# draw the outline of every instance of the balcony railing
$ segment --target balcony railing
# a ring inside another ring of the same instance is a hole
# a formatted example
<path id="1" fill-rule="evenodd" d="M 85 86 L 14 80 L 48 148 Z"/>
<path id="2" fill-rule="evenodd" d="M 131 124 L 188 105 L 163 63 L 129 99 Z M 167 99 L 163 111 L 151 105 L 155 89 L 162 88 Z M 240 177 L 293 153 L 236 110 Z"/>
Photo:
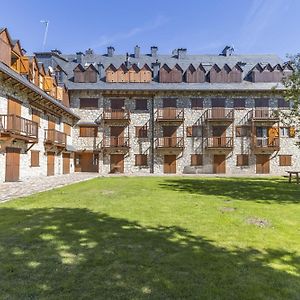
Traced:
<path id="1" fill-rule="evenodd" d="M 268 120 L 275 121 L 279 120 L 279 116 L 276 110 L 273 110 L 269 108 L 256 108 L 250 111 L 250 119 L 255 120 L 264 120 L 262 121 Z"/>
<path id="2" fill-rule="evenodd" d="M 255 137 L 254 140 L 253 146 L 257 149 L 265 149 L 274 150 L 279 150 L 280 145 L 280 141 L 279 137 Z"/>
<path id="3" fill-rule="evenodd" d="M 67 135 L 65 133 L 58 131 L 54 129 L 46 129 L 45 132 L 45 143 L 48 143 L 56 145 L 60 145 L 65 146 L 66 144 Z"/>
<path id="4" fill-rule="evenodd" d="M 205 120 L 214 121 L 228 121 L 232 122 L 234 119 L 234 111 L 233 109 L 223 108 L 210 108 L 212 109 L 207 109 L 204 113 L 204 118 Z"/>
<path id="5" fill-rule="evenodd" d="M 109 109 L 104 109 L 104 110 L 101 116 L 103 120 L 128 120 L 126 121 L 130 120 L 130 113 L 128 110 L 124 109 L 113 109 L 107 108 Z"/>
<path id="6" fill-rule="evenodd" d="M 160 138 L 157 138 L 155 144 L 156 144 L 156 148 L 184 148 L 184 138 L 182 137 L 164 137 Z"/>
<path id="7" fill-rule="evenodd" d="M 184 119 L 184 109 L 180 108 L 158 108 L 156 112 L 156 120 L 159 121 L 178 121 L 182 122 Z"/>
<path id="8" fill-rule="evenodd" d="M 12 115 L 0 115 L 0 132 L 3 132 L 10 133 L 30 138 L 37 139 L 38 139 L 38 123 L 35 122 L 16 115 L 10 114 Z"/>
<path id="9" fill-rule="evenodd" d="M 227 149 L 233 148 L 233 137 L 210 137 L 206 139 L 206 148 Z"/>
<path id="10" fill-rule="evenodd" d="M 101 147 L 106 148 L 129 148 L 130 146 L 130 141 L 128 137 L 104 137 L 101 143 Z"/>

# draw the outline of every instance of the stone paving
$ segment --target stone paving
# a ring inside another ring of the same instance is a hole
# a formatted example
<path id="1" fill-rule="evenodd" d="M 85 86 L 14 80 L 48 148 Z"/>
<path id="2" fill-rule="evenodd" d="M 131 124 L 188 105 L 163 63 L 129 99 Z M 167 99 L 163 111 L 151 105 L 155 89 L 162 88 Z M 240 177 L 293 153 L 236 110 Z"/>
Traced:
<path id="1" fill-rule="evenodd" d="M 67 185 L 78 182 L 84 181 L 93 178 L 100 176 L 98 173 L 74 173 L 67 175 L 60 175 L 30 179 L 25 181 L 0 183 L 0 203 L 5 202 L 17 198 L 27 196 L 32 194 L 49 190 Z"/>

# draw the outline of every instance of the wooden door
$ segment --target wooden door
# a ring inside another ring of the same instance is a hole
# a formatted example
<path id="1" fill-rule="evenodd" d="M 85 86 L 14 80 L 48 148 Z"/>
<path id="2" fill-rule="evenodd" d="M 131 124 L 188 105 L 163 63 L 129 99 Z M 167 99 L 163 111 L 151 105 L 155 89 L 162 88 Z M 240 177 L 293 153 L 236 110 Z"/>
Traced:
<path id="1" fill-rule="evenodd" d="M 70 174 L 70 154 L 68 153 L 63 153 L 63 174 Z"/>
<path id="2" fill-rule="evenodd" d="M 212 128 L 213 142 L 213 147 L 221 147 L 226 145 L 226 127 L 224 126 L 215 126 Z"/>
<path id="3" fill-rule="evenodd" d="M 20 149 L 16 148 L 6 148 L 6 166 L 5 177 L 5 181 L 12 182 L 18 181 L 19 179 L 20 159 Z"/>
<path id="4" fill-rule="evenodd" d="M 98 153 L 81 153 L 76 155 L 78 159 L 79 156 L 79 166 L 77 166 L 77 169 L 80 169 L 81 172 L 98 172 L 99 166 L 99 157 Z"/>
<path id="5" fill-rule="evenodd" d="M 111 136 L 110 140 L 111 146 L 115 147 L 119 146 L 123 146 L 124 142 L 124 133 L 125 127 L 123 126 L 111 126 L 110 129 L 110 136 Z"/>
<path id="6" fill-rule="evenodd" d="M 176 155 L 165 155 L 164 158 L 164 173 L 167 174 L 175 174 L 176 172 Z"/>
<path id="7" fill-rule="evenodd" d="M 256 173 L 259 174 L 269 174 L 270 172 L 270 155 L 262 154 L 258 154 L 260 155 L 256 155 Z"/>
<path id="8" fill-rule="evenodd" d="M 47 152 L 47 176 L 52 176 L 54 175 L 55 161 L 55 153 L 53 152 Z"/>
<path id="9" fill-rule="evenodd" d="M 111 154 L 110 157 L 110 173 L 124 173 L 124 155 L 122 154 Z"/>
<path id="10" fill-rule="evenodd" d="M 216 174 L 222 174 L 226 173 L 226 155 L 214 155 L 213 164 L 213 173 Z"/>
<path id="11" fill-rule="evenodd" d="M 8 115 L 22 116 L 21 115 L 21 103 L 15 100 L 9 99 L 8 100 Z M 7 127 L 9 130 L 13 130 L 17 132 L 20 131 L 21 131 L 21 119 L 10 116 L 9 116 L 7 122 Z"/>

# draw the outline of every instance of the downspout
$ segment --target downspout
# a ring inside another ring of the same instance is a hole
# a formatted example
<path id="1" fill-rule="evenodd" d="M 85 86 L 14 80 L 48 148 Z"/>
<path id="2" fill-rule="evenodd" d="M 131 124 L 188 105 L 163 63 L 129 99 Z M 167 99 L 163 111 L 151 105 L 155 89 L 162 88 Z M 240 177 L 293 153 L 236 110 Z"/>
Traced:
<path id="1" fill-rule="evenodd" d="M 151 156 L 150 173 L 153 174 L 154 172 L 154 136 L 155 132 L 154 127 L 155 122 L 154 119 L 154 96 L 152 96 L 151 101 L 151 106 L 150 104 L 151 112 L 150 118 L 151 134 L 150 148 Z"/>

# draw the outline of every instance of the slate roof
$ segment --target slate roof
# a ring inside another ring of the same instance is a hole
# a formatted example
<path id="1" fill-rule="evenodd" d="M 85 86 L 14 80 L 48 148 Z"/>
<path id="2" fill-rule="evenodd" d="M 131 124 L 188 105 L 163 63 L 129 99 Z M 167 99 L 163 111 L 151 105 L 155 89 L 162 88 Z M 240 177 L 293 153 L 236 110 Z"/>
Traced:
<path id="1" fill-rule="evenodd" d="M 267 83 L 252 83 L 244 79 L 257 64 L 261 64 L 264 67 L 269 64 L 273 67 L 277 65 L 283 65 L 284 61 L 278 56 L 273 54 L 258 55 L 254 54 L 244 55 L 240 55 L 234 54 L 229 56 L 219 55 L 187 55 L 183 58 L 178 59 L 176 55 L 162 55 L 152 56 L 149 54 L 143 55 L 142 53 L 138 59 L 130 55 L 129 60 L 131 64 L 135 64 L 141 68 L 146 64 L 152 69 L 152 64 L 158 61 L 161 68 L 165 63 L 170 69 L 177 65 L 185 72 L 191 64 L 197 69 L 201 63 L 207 73 L 214 65 L 218 65 L 221 69 L 226 63 L 231 69 L 237 65 L 243 70 L 243 83 L 227 83 L 223 84 L 217 83 L 179 83 L 173 84 L 153 82 L 149 83 L 107 83 L 103 80 L 105 76 L 105 71 L 111 64 L 118 68 L 126 62 L 126 55 L 113 55 L 111 58 L 106 55 L 96 54 L 92 54 L 83 55 L 81 65 L 86 67 L 92 63 L 98 71 L 99 64 L 103 65 L 104 69 L 101 78 L 98 78 L 96 83 L 75 83 L 72 81 L 74 68 L 78 65 L 76 58 L 76 54 L 61 54 L 60 57 L 56 55 L 52 57 L 52 67 L 60 66 L 67 74 L 66 86 L 71 90 L 76 89 L 103 89 L 107 90 L 111 89 L 142 90 L 170 90 L 216 90 L 220 89 L 229 90 L 241 90 L 250 89 L 267 90 L 272 88 L 283 89 L 283 84 Z M 46 66 L 47 68 L 47 61 L 42 59 Z M 38 54 L 38 60 L 41 60 Z"/>

